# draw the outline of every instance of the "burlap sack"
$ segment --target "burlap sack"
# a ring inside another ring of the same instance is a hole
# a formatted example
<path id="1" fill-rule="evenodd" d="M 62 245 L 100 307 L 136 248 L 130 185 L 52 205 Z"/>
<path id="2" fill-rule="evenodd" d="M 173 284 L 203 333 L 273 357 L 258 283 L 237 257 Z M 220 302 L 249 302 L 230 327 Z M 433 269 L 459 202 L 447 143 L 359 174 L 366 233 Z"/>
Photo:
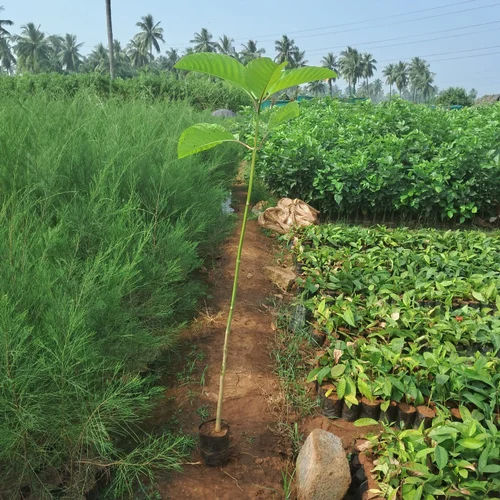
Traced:
<path id="1" fill-rule="evenodd" d="M 281 234 L 285 234 L 293 227 L 300 227 L 318 223 L 318 217 L 319 211 L 315 209 L 300 199 L 281 198 L 275 207 L 268 208 L 258 216 L 258 223 L 263 227 L 275 231 Z"/>

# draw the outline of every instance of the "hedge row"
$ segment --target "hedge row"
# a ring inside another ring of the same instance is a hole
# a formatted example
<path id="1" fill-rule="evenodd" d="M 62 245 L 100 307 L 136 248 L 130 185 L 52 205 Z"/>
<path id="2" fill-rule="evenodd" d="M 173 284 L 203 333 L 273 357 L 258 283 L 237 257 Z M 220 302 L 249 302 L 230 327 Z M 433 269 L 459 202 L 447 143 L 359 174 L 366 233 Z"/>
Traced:
<path id="1" fill-rule="evenodd" d="M 343 217 L 396 215 L 411 218 L 453 220 L 462 222 L 479 214 L 485 216 L 496 216 L 500 201 L 500 105 L 454 111 L 436 109 L 399 100 L 375 105 L 369 102 L 350 104 L 329 100 L 303 104 L 300 118 L 276 131 L 265 145 L 260 158 L 259 169 L 260 175 L 275 193 L 281 196 L 299 197 L 311 203 L 326 215 Z"/>

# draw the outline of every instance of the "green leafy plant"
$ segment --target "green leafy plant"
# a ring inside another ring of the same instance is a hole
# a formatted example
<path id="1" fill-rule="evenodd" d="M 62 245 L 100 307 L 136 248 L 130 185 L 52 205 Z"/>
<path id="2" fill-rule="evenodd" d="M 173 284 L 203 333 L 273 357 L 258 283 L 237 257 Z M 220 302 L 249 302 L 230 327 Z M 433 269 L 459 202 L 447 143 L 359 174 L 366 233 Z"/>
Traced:
<path id="1" fill-rule="evenodd" d="M 331 78 L 335 76 L 334 72 L 325 68 L 307 67 L 285 70 L 286 63 L 278 64 L 267 58 L 257 58 L 245 66 L 235 59 L 225 55 L 209 53 L 199 53 L 185 56 L 174 67 L 178 69 L 203 73 L 223 79 L 248 94 L 253 104 L 253 141 L 250 145 L 243 142 L 218 124 L 200 124 L 187 128 L 181 135 L 178 145 L 178 156 L 182 158 L 211 148 L 226 142 L 237 142 L 252 152 L 249 176 L 247 197 L 242 222 L 236 261 L 233 288 L 224 341 L 216 419 L 215 432 L 221 431 L 221 419 L 224 389 L 224 380 L 231 324 L 236 298 L 237 287 L 242 250 L 253 183 L 257 153 L 262 144 L 261 135 L 261 103 L 272 95 L 292 87 L 313 81 Z M 271 115 L 266 127 L 268 132 L 300 114 L 297 102 L 292 102 Z"/>
<path id="2" fill-rule="evenodd" d="M 369 102 L 350 104 L 326 99 L 305 103 L 301 115 L 291 126 L 279 127 L 263 148 L 259 158 L 258 174 L 277 196 L 297 197 L 309 202 L 323 214 L 335 217 L 367 220 L 401 219 L 464 222 L 479 216 L 485 219 L 497 216 L 500 188 L 500 105 L 483 108 L 469 108 L 453 111 L 400 101 L 394 101 L 376 105 Z"/>
<path id="3" fill-rule="evenodd" d="M 379 486 L 378 493 L 391 500 L 398 498 L 410 499 L 425 498 L 491 498 L 488 494 L 498 492 L 500 485 L 500 432 L 492 421 L 487 419 L 478 411 L 471 412 L 462 405 L 460 411 L 463 420 L 459 422 L 450 420 L 446 412 L 440 413 L 429 429 L 409 429 L 401 431 L 385 425 L 381 434 L 369 438 L 373 446 L 370 452 L 376 464 L 373 470 Z"/>
<path id="4" fill-rule="evenodd" d="M 216 155 L 214 151 L 182 161 L 183 169 L 177 159 L 177 136 L 183 128 L 204 118 L 185 103 L 125 101 L 80 95 L 72 99 L 49 99 L 42 95 L 14 98 L 0 94 L 0 256 L 0 376 L 0 498 L 15 498 L 28 489 L 32 498 L 83 498 L 103 472 L 113 479 L 118 492 L 149 470 L 179 467 L 188 451 L 172 433 L 157 439 L 147 435 L 142 425 L 163 393 L 150 369 L 163 351 L 171 352 L 181 325 L 192 317 L 205 288 L 196 273 L 232 227 L 231 219 L 220 210 L 237 167 L 233 148 Z M 193 381 L 194 362 L 200 368 L 199 352 L 192 351 L 185 376 Z M 129 494 L 115 493 L 110 498 L 128 498 Z"/>
<path id="5" fill-rule="evenodd" d="M 498 232 L 390 229 L 379 227 L 370 229 L 338 225 L 323 225 L 308 228 L 298 233 L 294 252 L 303 269 L 301 280 L 304 289 L 302 297 L 312 316 L 315 329 L 329 336 L 329 346 L 319 357 L 317 367 L 310 372 L 308 380 L 335 384 L 337 396 L 349 405 L 358 404 L 360 397 L 382 400 L 382 410 L 386 409 L 391 400 L 421 405 L 429 400 L 440 405 L 450 401 L 472 406 L 490 417 L 498 406 L 499 361 L 497 355 L 500 348 L 500 240 Z"/>

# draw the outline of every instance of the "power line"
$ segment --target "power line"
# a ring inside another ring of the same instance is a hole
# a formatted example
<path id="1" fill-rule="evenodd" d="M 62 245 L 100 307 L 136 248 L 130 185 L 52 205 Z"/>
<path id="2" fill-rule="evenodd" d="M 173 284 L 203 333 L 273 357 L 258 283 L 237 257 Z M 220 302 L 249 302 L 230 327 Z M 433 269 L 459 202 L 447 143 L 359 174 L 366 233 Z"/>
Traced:
<path id="1" fill-rule="evenodd" d="M 443 55 L 453 54 L 457 54 L 471 52 L 485 50 L 487 50 L 500 47 L 500 45 L 495 45 L 491 46 L 483 47 L 468 49 L 458 50 L 436 53 L 419 55 L 419 57 L 431 57 Z M 377 61 L 377 63 L 381 63 L 380 64 L 393 61 L 395 59 L 387 59 L 385 60 Z"/>
<path id="2" fill-rule="evenodd" d="M 430 62 L 441 62 L 448 61 L 465 59 L 470 58 L 480 57 L 498 54 L 500 54 L 500 51 L 497 51 L 488 53 L 480 54 L 476 54 L 468 56 L 462 56 L 451 58 L 438 59 L 427 61 Z"/>
<path id="3" fill-rule="evenodd" d="M 433 11 L 452 6 L 456 7 L 456 6 L 477 1 L 478 0 L 466 0 L 459 2 L 454 2 L 435 7 L 416 10 L 403 13 L 393 14 L 386 16 L 382 16 L 374 18 L 370 18 L 360 21 L 331 25 L 320 27 L 289 31 L 286 33 L 290 34 L 294 34 L 329 29 L 340 27 L 357 25 L 378 20 L 382 20 L 414 14 L 422 12 Z M 257 38 L 261 38 L 279 36 L 283 33 L 271 33 L 273 34 L 259 35 Z M 234 41 L 237 41 L 252 39 L 256 38 L 253 34 L 252 36 L 238 39 Z"/>
<path id="4" fill-rule="evenodd" d="M 422 20 L 446 16 L 483 9 L 494 7 L 500 5 L 500 1 L 487 5 L 454 11 L 411 19 L 399 21 L 399 24 L 410 23 Z M 393 27 L 393 22 L 388 24 L 366 26 L 358 28 L 352 28 L 344 30 L 339 30 L 320 33 L 316 33 L 309 35 L 305 35 L 300 38 L 302 39 L 328 35 L 345 33 L 349 32 L 382 27 Z M 259 40 L 259 42 L 264 42 L 273 41 L 273 38 Z"/>
<path id="5" fill-rule="evenodd" d="M 369 47 L 369 49 L 376 48 L 381 48 L 393 46 L 398 46 L 404 43 L 400 41 L 405 38 L 412 37 L 410 38 L 431 35 L 441 33 L 446 33 L 452 31 L 500 23 L 500 20 L 483 23 L 468 25 L 425 33 L 421 34 L 409 35 L 406 37 L 395 37 L 387 39 L 365 42 L 349 43 L 350 46 L 367 45 L 378 43 L 382 43 L 382 42 L 398 40 L 398 44 L 380 46 L 378 47 Z M 314 53 L 334 49 L 345 48 L 345 44 L 340 45 L 306 50 L 309 53 Z M 427 39 L 422 41 L 410 41 L 406 43 L 417 43 L 425 41 L 432 41 L 441 38 L 435 38 L 430 40 Z M 472 33 L 462 33 L 454 36 L 465 36 Z M 489 30 L 481 30 L 480 32 L 487 31 Z"/>

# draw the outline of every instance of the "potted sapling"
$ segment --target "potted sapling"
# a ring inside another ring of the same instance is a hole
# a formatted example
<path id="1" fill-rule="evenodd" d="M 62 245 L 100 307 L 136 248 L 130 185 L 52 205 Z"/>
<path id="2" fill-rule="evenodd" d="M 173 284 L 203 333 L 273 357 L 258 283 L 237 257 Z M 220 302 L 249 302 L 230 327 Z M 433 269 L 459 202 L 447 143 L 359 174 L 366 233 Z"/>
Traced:
<path id="1" fill-rule="evenodd" d="M 241 257 L 253 184 L 257 155 L 263 140 L 272 129 L 299 115 L 299 106 L 297 102 L 291 102 L 271 113 L 267 123 L 263 122 L 261 114 L 261 103 L 277 93 L 289 88 L 313 81 L 322 80 L 335 77 L 335 73 L 327 68 L 315 67 L 304 67 L 288 70 L 284 69 L 287 63 L 277 64 L 269 58 L 256 58 L 245 66 L 235 59 L 226 55 L 210 53 L 197 53 L 184 56 L 175 66 L 176 69 L 199 72 L 223 79 L 230 84 L 245 91 L 251 98 L 253 106 L 252 120 L 253 138 L 249 144 L 244 143 L 219 124 L 200 123 L 189 127 L 182 132 L 178 144 L 178 157 L 182 158 L 209 149 L 226 142 L 236 142 L 251 151 L 251 159 L 246 200 L 242 221 L 234 273 L 234 279 L 224 339 L 218 396 L 216 418 L 200 425 L 200 444 L 202 457 L 207 465 L 219 465 L 227 461 L 229 449 L 229 424 L 222 419 L 222 413 L 224 394 L 224 382 L 232 318 L 236 302 L 236 296 Z"/>

